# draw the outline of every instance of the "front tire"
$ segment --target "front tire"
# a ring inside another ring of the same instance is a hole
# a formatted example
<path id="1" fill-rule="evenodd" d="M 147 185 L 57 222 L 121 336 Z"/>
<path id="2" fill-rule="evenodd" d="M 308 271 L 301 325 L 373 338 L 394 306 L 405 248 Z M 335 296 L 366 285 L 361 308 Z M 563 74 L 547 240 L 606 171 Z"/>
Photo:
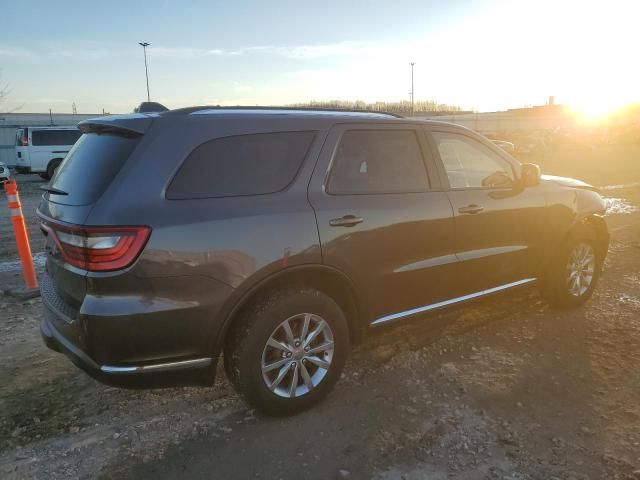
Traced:
<path id="1" fill-rule="evenodd" d="M 274 415 L 291 415 L 304 411 L 322 400 L 332 389 L 339 378 L 349 351 L 349 333 L 344 313 L 333 299 L 322 292 L 309 288 L 291 289 L 274 292 L 245 310 L 225 347 L 224 355 L 225 369 L 233 385 L 253 407 L 264 413 Z"/>
<path id="2" fill-rule="evenodd" d="M 603 260 L 597 241 L 597 237 L 593 229 L 585 228 L 571 235 L 556 257 L 552 261 L 545 290 L 545 296 L 552 305 L 565 308 L 576 307 L 587 301 L 592 295 L 601 273 Z"/>

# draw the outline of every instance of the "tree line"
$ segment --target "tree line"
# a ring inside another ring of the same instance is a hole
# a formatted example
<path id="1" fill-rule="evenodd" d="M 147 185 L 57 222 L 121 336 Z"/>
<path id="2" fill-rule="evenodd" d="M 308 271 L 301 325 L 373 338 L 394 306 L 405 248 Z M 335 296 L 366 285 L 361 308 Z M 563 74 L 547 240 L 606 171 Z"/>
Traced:
<path id="1" fill-rule="evenodd" d="M 338 109 L 377 111 L 406 114 L 412 112 L 411 101 L 388 102 L 388 101 L 365 102 L 360 100 L 351 101 L 341 100 L 327 100 L 325 101 L 312 101 L 292 104 L 288 106 L 299 108 L 315 108 Z M 461 106 L 440 103 L 434 100 L 422 100 L 415 101 L 413 110 L 415 114 L 426 112 L 462 112 Z"/>

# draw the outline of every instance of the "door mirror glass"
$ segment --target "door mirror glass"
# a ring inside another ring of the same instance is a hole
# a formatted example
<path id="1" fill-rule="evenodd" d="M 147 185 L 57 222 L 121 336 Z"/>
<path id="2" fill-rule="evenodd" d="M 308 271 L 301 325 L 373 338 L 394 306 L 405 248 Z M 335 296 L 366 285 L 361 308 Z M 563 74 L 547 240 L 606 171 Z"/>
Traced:
<path id="1" fill-rule="evenodd" d="M 521 165 L 521 180 L 524 187 L 530 187 L 539 185 L 541 176 L 541 171 L 540 167 L 536 164 L 530 163 L 526 163 Z"/>

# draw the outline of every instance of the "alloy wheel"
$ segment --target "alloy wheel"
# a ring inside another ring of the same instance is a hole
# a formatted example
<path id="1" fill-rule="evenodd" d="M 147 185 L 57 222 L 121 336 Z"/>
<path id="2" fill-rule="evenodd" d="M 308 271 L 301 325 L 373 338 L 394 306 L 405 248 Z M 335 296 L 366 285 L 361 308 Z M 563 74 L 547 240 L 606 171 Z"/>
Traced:
<path id="1" fill-rule="evenodd" d="M 570 294 L 576 297 L 584 295 L 592 284 L 596 266 L 596 257 L 593 247 L 587 243 L 579 243 L 572 249 L 567 265 L 567 270 L 566 281 Z"/>
<path id="2" fill-rule="evenodd" d="M 326 375 L 330 368 L 334 352 L 334 342 L 333 333 L 330 326 L 322 317 L 309 313 L 301 313 L 284 320 L 271 334 L 263 350 L 261 366 L 263 379 L 267 388 L 280 397 L 291 398 L 303 396 L 317 387 Z"/>

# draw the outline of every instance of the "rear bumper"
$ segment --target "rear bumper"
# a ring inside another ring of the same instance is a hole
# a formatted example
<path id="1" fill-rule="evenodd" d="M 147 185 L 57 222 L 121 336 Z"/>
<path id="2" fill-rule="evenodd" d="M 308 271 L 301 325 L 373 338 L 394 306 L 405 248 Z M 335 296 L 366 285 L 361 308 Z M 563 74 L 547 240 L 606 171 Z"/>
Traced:
<path id="1" fill-rule="evenodd" d="M 216 361 L 212 358 L 204 358 L 140 365 L 119 366 L 99 365 L 85 352 L 76 346 L 57 330 L 48 317 L 53 314 L 45 305 L 45 309 L 41 324 L 41 335 L 46 346 L 54 351 L 65 354 L 74 364 L 95 379 L 103 383 L 123 387 L 143 387 L 152 388 L 190 384 L 212 384 L 215 378 Z"/>
<path id="2" fill-rule="evenodd" d="M 214 380 L 216 360 L 213 356 L 199 355 L 177 356 L 140 355 L 136 361 L 117 356 L 118 346 L 129 341 L 123 334 L 123 329 L 118 329 L 118 335 L 110 335 L 108 329 L 101 329 L 98 335 L 101 344 L 91 349 L 92 342 L 88 341 L 92 323 L 128 321 L 129 325 L 128 334 L 135 338 L 139 338 L 145 333 L 146 327 L 142 332 L 136 329 L 136 315 L 101 317 L 76 310 L 64 302 L 56 293 L 51 280 L 45 272 L 41 280 L 41 296 L 43 304 L 43 313 L 41 325 L 41 334 L 44 342 L 50 349 L 65 354 L 74 364 L 99 381 L 112 385 L 128 387 L 152 387 L 191 384 L 211 384 Z M 115 353 L 108 357 L 100 357 L 106 351 Z M 181 318 L 177 317 L 176 327 L 179 327 Z M 146 317 L 142 325 L 147 326 Z M 143 351 L 143 345 L 139 345 L 139 350 Z M 151 337 L 154 332 L 146 332 Z M 154 316 L 152 311 L 148 316 Z"/>

